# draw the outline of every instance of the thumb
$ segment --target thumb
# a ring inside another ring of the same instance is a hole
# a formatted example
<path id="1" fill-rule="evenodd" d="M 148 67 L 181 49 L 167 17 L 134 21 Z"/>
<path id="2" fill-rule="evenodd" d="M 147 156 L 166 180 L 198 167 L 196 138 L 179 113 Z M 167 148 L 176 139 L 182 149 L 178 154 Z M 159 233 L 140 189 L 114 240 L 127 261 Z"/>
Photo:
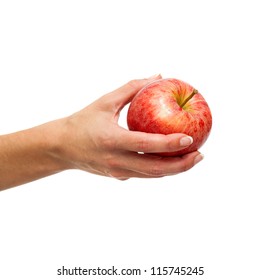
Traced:
<path id="1" fill-rule="evenodd" d="M 159 74 L 158 74 L 145 79 L 140 79 L 132 80 L 127 83 L 119 88 L 108 94 L 111 101 L 113 100 L 114 105 L 117 109 L 119 111 L 127 104 L 131 101 L 136 94 L 146 85 L 154 81 L 162 78 L 163 77 Z"/>

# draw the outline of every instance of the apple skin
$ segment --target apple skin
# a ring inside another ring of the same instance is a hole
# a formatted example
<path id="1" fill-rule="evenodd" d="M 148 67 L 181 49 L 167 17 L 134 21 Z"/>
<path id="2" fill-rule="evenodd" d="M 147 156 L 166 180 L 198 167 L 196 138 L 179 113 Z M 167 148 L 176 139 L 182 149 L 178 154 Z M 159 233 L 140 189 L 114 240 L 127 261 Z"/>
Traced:
<path id="1" fill-rule="evenodd" d="M 206 141 L 210 133 L 212 125 L 212 115 L 209 106 L 201 94 L 190 85 L 187 83 L 173 78 L 157 80 L 147 85 L 136 94 L 130 104 L 127 115 L 127 123 L 129 130 L 161 134 L 183 133 L 192 137 L 194 142 L 188 147 L 178 151 L 166 153 L 158 153 L 158 155 L 165 156 L 179 156 L 198 150 Z M 195 93 L 191 99 L 182 107 L 180 105 L 193 93 Z"/>

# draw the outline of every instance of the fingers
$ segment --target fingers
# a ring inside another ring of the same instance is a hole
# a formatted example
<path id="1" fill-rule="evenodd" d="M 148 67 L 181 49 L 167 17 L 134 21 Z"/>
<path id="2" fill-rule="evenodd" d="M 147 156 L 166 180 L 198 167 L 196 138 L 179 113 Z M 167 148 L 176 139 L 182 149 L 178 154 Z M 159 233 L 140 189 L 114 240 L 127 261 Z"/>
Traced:
<path id="1" fill-rule="evenodd" d="M 157 153 L 172 152 L 180 150 L 185 148 L 192 144 L 194 140 L 190 136 L 180 133 L 166 135 L 160 134 L 154 134 L 134 131 L 122 130 L 120 136 L 117 140 L 118 142 L 117 146 L 121 149 L 131 151 L 149 153 Z"/>
<path id="2" fill-rule="evenodd" d="M 175 175 L 179 173 L 184 172 L 192 168 L 192 167 L 203 159 L 203 157 L 200 153 L 196 151 L 185 155 L 181 157 L 160 157 L 148 155 L 133 154 L 128 157 L 127 161 L 123 160 L 117 167 L 115 165 L 107 174 L 108 176 L 123 180 L 129 178 L 133 177 L 140 178 L 155 178 L 172 175 Z"/>
<path id="3" fill-rule="evenodd" d="M 199 156 L 199 152 L 194 152 L 185 155 L 181 157 L 154 157 L 147 155 L 138 155 L 138 158 L 132 158 L 132 162 L 128 162 L 128 169 L 139 173 L 145 175 L 152 177 L 159 177 L 173 175 L 186 171 L 193 167 L 195 164 L 195 157 Z"/>
<path id="4" fill-rule="evenodd" d="M 132 99 L 138 92 L 141 89 L 146 85 L 155 80 L 161 79 L 163 77 L 159 74 L 146 79 L 138 79 L 130 81 L 124 85 L 112 92 L 106 95 L 106 96 L 112 105 L 113 104 L 115 109 L 119 111 L 125 106 L 125 105 L 129 103 Z"/>

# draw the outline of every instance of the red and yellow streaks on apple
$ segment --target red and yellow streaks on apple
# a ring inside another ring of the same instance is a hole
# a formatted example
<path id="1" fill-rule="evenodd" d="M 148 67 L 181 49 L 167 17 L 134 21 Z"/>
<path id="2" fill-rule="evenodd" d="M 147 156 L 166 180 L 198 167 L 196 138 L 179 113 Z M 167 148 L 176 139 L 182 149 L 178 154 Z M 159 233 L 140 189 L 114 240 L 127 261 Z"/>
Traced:
<path id="1" fill-rule="evenodd" d="M 193 143 L 188 147 L 180 151 L 169 153 L 162 153 L 163 156 L 179 156 L 199 149 L 206 141 L 210 133 L 212 126 L 212 115 L 209 107 L 206 101 L 200 93 L 189 84 L 180 80 L 171 78 L 169 79 L 160 79 L 149 84 L 139 91 L 132 101 L 129 108 L 127 116 L 127 123 L 130 130 L 151 133 L 169 134 L 176 133 L 183 133 L 193 137 Z"/>

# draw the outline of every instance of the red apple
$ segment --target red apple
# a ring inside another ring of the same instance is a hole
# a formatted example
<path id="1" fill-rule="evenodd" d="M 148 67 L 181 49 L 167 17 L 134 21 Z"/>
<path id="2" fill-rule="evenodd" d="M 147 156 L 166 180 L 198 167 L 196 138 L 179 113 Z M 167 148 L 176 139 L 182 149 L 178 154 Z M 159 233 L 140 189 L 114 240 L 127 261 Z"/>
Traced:
<path id="1" fill-rule="evenodd" d="M 147 85 L 136 94 L 129 107 L 127 115 L 127 123 L 130 130 L 135 131 L 140 131 L 150 133 L 168 134 L 177 133 L 183 133 L 193 137 L 193 142 L 190 146 L 179 151 L 167 153 L 159 153 L 160 155 L 167 156 L 179 156 L 199 149 L 206 141 L 210 133 L 212 125 L 212 117 L 210 109 L 207 103 L 201 94 L 194 88 L 185 82 L 172 78 L 168 79 L 161 79 L 153 82 Z"/>

